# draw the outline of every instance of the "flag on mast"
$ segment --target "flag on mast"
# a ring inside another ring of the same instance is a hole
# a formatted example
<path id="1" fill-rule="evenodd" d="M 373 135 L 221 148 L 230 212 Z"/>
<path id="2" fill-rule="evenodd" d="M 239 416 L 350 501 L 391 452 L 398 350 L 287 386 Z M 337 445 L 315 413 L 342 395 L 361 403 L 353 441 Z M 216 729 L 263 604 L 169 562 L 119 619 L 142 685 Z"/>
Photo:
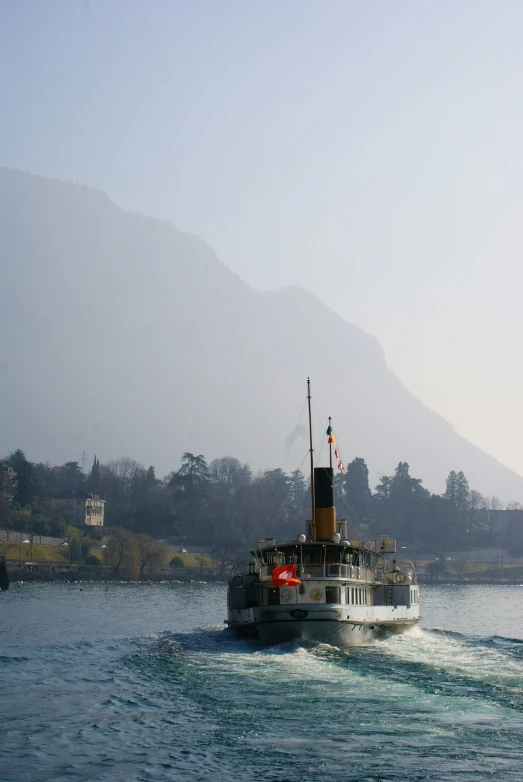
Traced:
<path id="1" fill-rule="evenodd" d="M 336 440 L 334 435 L 333 430 L 331 425 L 329 425 L 326 431 L 326 433 L 328 436 L 328 443 L 331 444 L 336 445 Z"/>

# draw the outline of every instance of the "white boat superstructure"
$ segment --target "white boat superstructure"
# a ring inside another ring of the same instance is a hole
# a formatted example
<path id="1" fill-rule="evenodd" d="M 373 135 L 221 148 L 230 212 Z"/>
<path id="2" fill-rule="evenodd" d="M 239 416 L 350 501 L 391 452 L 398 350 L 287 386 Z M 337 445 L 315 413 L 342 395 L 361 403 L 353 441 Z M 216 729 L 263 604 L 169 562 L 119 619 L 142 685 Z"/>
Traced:
<path id="1" fill-rule="evenodd" d="M 361 542 L 347 539 L 347 520 L 337 520 L 334 504 L 334 475 L 332 465 L 332 445 L 330 449 L 330 467 L 313 467 L 310 383 L 308 379 L 312 519 L 307 522 L 307 533 L 300 533 L 295 541 L 278 544 L 271 538 L 260 541 L 247 564 L 234 569 L 229 580 L 227 625 L 231 628 L 254 633 L 265 642 L 272 644 L 296 639 L 342 645 L 361 644 L 383 634 L 402 632 L 420 621 L 419 591 L 414 567 L 410 561 L 395 559 L 396 540 L 383 536 L 374 541 Z M 329 444 L 336 444 L 329 418 Z"/>
<path id="2" fill-rule="evenodd" d="M 272 540 L 261 541 L 252 553 L 252 560 L 245 566 L 236 566 L 231 575 L 228 592 L 228 627 L 253 633 L 269 644 L 295 640 L 322 642 L 338 645 L 355 645 L 365 643 L 378 636 L 403 631 L 417 623 L 420 618 L 419 590 L 413 565 L 405 560 L 400 561 L 390 556 L 395 550 L 395 541 L 389 538 L 378 539 L 377 544 L 367 542 L 365 546 L 349 541 L 338 533 L 332 541 L 310 540 L 279 544 Z M 274 586 L 273 572 L 283 565 L 295 566 L 296 579 L 300 584 Z"/>

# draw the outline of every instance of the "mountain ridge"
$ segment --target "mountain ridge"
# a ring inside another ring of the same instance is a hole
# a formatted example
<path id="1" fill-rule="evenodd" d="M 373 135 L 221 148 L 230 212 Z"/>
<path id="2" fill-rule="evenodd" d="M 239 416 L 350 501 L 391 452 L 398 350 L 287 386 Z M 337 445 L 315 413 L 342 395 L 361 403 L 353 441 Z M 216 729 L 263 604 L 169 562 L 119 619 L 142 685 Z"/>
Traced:
<path id="1" fill-rule="evenodd" d="M 8 451 L 21 446 L 33 460 L 49 458 L 59 463 L 75 457 L 84 449 L 107 460 L 124 454 L 155 465 L 164 473 L 176 468 L 182 451 L 203 452 L 209 458 L 232 454 L 260 469 L 279 466 L 303 399 L 305 377 L 312 376 L 314 400 L 329 400 L 331 413 L 346 463 L 357 455 L 366 458 L 373 481 L 405 460 L 430 489 L 442 492 L 449 469 L 464 470 L 472 487 L 507 500 L 523 498 L 523 477 L 457 434 L 450 424 L 416 398 L 387 366 L 384 352 L 375 338 L 343 318 L 313 293 L 296 286 L 257 292 L 225 265 L 202 238 L 179 230 L 168 221 L 121 209 L 104 193 L 82 186 L 3 168 L 0 172 L 1 226 L 4 247 L 0 299 L 0 327 L 12 336 L 0 346 L 0 391 L 12 414 L 0 422 L 0 440 Z M 288 463 L 298 467 L 306 442 L 299 434 Z"/>

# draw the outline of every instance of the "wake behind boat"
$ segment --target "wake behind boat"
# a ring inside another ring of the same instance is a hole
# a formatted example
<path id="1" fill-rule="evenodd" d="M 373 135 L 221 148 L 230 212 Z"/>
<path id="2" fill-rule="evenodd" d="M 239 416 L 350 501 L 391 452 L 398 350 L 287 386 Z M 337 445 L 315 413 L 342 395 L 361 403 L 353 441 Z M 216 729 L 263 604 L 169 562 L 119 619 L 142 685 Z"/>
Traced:
<path id="1" fill-rule="evenodd" d="M 402 632 L 418 623 L 420 618 L 419 589 L 413 564 L 408 561 L 395 559 L 396 540 L 381 535 L 376 541 L 361 542 L 347 539 L 347 521 L 337 519 L 334 504 L 334 472 L 332 466 L 313 468 L 310 381 L 308 381 L 311 477 L 312 518 L 307 521 L 307 532 L 299 534 L 295 541 L 280 543 L 271 538 L 260 541 L 251 553 L 251 562 L 234 567 L 229 580 L 227 625 L 231 628 L 256 635 L 264 642 L 271 644 L 295 640 L 322 642 L 340 646 L 362 644 L 385 634 Z"/>

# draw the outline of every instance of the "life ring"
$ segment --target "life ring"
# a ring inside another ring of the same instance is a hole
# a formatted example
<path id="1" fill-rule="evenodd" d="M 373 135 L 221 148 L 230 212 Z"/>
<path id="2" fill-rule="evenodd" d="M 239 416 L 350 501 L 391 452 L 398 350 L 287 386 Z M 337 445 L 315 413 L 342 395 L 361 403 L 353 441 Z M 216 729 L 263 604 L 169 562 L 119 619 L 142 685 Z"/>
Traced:
<path id="1" fill-rule="evenodd" d="M 404 572 L 398 571 L 394 573 L 394 579 L 395 583 L 399 584 L 403 584 L 407 579 L 407 575 Z"/>
<path id="2" fill-rule="evenodd" d="M 234 587 L 239 587 L 243 585 L 243 580 L 242 576 L 238 574 L 234 576 L 230 584 Z"/>

